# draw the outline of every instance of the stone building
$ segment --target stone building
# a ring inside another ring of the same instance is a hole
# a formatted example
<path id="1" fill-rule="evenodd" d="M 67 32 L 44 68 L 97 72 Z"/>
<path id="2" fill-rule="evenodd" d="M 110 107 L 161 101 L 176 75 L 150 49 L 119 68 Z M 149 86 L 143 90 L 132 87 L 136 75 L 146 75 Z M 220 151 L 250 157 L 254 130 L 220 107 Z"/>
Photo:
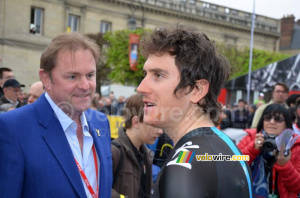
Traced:
<path id="1" fill-rule="evenodd" d="M 213 4 L 197 0 L 0 0 L 0 54 L 1 58 L 0 67 L 9 67 L 13 69 L 17 79 L 26 85 L 26 92 L 31 84 L 39 79 L 38 74 L 40 56 L 43 50 L 57 34 L 68 31 L 77 31 L 84 34 L 119 30 L 128 28 L 128 22 L 135 22 L 136 28 L 142 28 L 153 29 L 159 25 L 174 24 L 180 22 L 185 25 L 192 26 L 205 33 L 211 38 L 218 42 L 224 42 L 225 44 L 240 47 L 249 46 L 250 40 L 251 20 L 252 14 L 247 12 Z M 254 47 L 258 49 L 277 51 L 279 50 L 280 27 L 280 20 L 275 19 L 264 16 L 256 15 L 256 24 L 254 40 Z"/>

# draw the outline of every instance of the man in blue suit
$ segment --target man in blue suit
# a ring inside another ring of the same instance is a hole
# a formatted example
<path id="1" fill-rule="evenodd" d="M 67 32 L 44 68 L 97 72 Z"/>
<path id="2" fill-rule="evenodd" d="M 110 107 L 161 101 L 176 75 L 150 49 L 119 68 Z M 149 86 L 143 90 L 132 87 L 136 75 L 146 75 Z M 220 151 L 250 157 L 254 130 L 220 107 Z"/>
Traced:
<path id="1" fill-rule="evenodd" d="M 0 115 L 0 198 L 11 197 L 60 197 L 64 198 L 71 197 L 93 197 L 110 198 L 112 183 L 112 166 L 109 123 L 105 115 L 89 109 L 96 88 L 96 64 L 99 58 L 99 49 L 97 45 L 82 35 L 76 33 L 57 35 L 42 54 L 39 75 L 46 92 L 34 103 Z"/>

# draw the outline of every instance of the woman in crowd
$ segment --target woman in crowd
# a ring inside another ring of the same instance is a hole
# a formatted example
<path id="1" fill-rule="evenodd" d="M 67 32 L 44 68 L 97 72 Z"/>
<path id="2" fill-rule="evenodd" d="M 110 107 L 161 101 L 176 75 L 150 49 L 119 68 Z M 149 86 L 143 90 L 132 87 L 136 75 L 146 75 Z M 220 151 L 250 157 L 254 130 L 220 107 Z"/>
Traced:
<path id="1" fill-rule="evenodd" d="M 289 152 L 285 153 L 285 147 L 280 148 L 280 152 L 276 149 L 275 137 L 279 136 L 285 129 L 292 129 L 292 121 L 288 110 L 283 106 L 276 104 L 271 104 L 264 110 L 258 124 L 257 129 L 245 129 L 249 134 L 241 140 L 241 141 L 238 145 L 244 155 L 249 155 L 250 157 L 249 165 L 251 166 L 252 174 L 253 196 L 256 197 L 265 197 L 296 198 L 298 193 L 300 192 L 300 138 L 296 140 L 296 141 Z M 267 141 L 271 140 L 268 147 L 265 146 Z M 275 146 L 275 150 L 273 150 L 270 144 Z M 293 134 L 294 137 L 298 135 Z"/>

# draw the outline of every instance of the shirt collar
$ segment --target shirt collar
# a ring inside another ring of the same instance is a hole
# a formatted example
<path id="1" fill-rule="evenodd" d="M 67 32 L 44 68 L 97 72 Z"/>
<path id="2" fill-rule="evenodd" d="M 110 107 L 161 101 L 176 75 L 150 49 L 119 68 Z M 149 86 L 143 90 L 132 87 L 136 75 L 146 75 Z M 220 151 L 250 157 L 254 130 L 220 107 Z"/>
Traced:
<path id="1" fill-rule="evenodd" d="M 18 99 L 16 102 L 14 102 L 11 100 L 7 98 L 6 97 L 7 101 L 8 101 L 16 107 L 17 107 L 19 103 Z"/>
<path id="2" fill-rule="evenodd" d="M 64 131 L 64 132 L 74 123 L 76 124 L 73 120 L 58 107 L 53 101 L 47 92 L 45 93 L 45 97 L 49 103 L 54 112 L 58 119 Z M 85 114 L 86 113 L 81 113 L 80 118 L 81 123 L 85 130 L 88 131 L 89 131 L 89 129 L 87 121 Z"/>

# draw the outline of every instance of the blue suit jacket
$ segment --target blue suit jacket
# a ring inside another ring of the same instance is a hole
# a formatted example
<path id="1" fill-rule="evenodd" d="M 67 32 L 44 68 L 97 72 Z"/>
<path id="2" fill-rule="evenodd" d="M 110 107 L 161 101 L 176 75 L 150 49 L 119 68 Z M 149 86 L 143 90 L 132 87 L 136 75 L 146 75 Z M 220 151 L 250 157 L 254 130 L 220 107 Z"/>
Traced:
<path id="1" fill-rule="evenodd" d="M 0 115 L 0 198 L 13 197 L 40 197 L 60 197 L 65 198 L 72 197 L 86 197 L 84 187 L 70 147 L 64 132 L 50 105 L 43 94 L 35 103 L 20 108 Z M 110 130 L 108 120 L 104 114 L 91 110 L 85 111 L 90 131 L 100 160 L 99 198 L 110 198 L 112 183 L 112 165 Z M 100 131 L 100 136 L 98 136 L 96 129 Z"/>

